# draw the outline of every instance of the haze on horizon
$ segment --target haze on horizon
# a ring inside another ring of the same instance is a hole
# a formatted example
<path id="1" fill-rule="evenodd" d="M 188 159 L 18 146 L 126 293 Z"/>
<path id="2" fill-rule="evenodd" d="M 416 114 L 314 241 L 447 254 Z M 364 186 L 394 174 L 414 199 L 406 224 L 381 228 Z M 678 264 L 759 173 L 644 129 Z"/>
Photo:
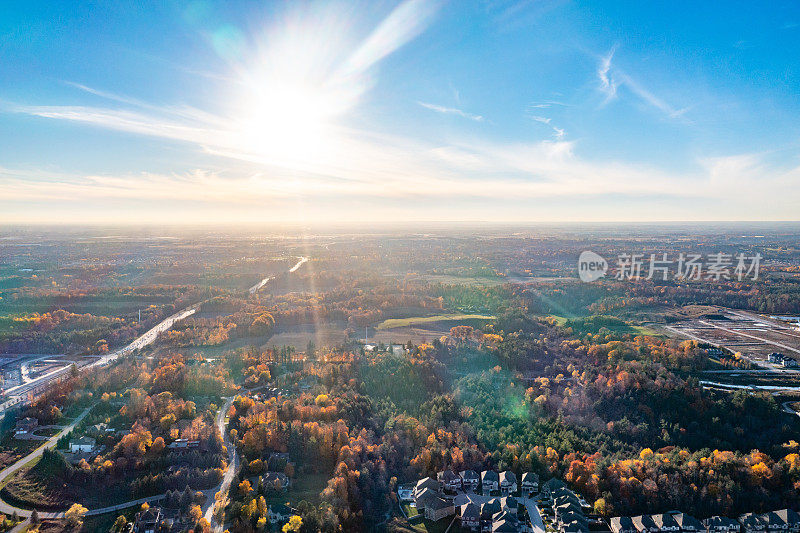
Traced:
<path id="1" fill-rule="evenodd" d="M 9 2 L 0 7 L 0 190 L 0 223 L 144 224 L 299 223 L 393 221 L 728 221 L 797 220 L 800 201 L 800 123 L 800 6 L 790 2 L 720 6 L 685 2 L 657 5 L 617 2 L 522 1 L 452 2 L 447 1 L 231 3 L 196 0 L 191 2 L 87 5 Z"/>

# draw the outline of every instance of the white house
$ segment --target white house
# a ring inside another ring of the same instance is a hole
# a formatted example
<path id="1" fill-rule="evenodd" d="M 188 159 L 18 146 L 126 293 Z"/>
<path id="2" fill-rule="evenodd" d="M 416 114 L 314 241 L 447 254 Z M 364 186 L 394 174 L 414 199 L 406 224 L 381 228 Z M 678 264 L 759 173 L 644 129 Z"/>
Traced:
<path id="1" fill-rule="evenodd" d="M 84 436 L 74 440 L 69 441 L 69 448 L 70 452 L 75 453 L 89 453 L 94 451 L 96 443 L 95 439 L 88 437 Z"/>

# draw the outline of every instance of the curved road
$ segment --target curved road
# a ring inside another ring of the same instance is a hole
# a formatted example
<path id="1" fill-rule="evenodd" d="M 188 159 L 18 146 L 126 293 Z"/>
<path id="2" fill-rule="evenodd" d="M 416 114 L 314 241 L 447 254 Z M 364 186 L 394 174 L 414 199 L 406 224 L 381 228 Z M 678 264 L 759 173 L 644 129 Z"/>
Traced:
<path id="1" fill-rule="evenodd" d="M 223 479 L 217 490 L 215 489 L 204 505 L 204 517 L 208 520 L 211 525 L 213 530 L 219 532 L 223 531 L 223 524 L 216 524 L 213 515 L 216 501 L 215 496 L 217 492 L 225 494 L 227 493 L 236 474 L 239 468 L 239 458 L 234 445 L 227 440 L 227 435 L 225 429 L 225 419 L 235 397 L 231 396 L 225 403 L 217 414 L 216 423 L 218 429 L 228 450 L 229 458 L 228 466 L 223 476 Z"/>

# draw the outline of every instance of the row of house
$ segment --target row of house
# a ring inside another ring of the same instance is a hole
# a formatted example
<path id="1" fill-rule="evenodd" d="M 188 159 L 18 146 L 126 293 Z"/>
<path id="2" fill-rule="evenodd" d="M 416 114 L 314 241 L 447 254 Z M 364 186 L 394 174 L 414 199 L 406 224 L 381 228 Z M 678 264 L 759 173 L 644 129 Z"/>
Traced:
<path id="1" fill-rule="evenodd" d="M 774 352 L 768 355 L 768 362 L 775 364 L 779 364 L 785 367 L 798 367 L 798 361 L 790 357 L 784 356 L 782 353 Z"/>
<path id="2" fill-rule="evenodd" d="M 523 526 L 517 516 L 519 504 L 516 498 L 509 496 L 498 497 L 486 499 L 455 488 L 455 483 L 449 475 L 439 476 L 449 480 L 451 484 L 445 485 L 429 477 L 419 480 L 412 490 L 412 495 L 418 512 L 423 515 L 429 520 L 436 521 L 457 514 L 463 528 L 474 531 L 503 533 L 508 532 L 519 532 L 523 530 Z M 458 493 L 453 497 L 445 494 L 445 490 L 452 490 Z"/>
<path id="3" fill-rule="evenodd" d="M 506 495 L 517 492 L 518 487 L 524 495 L 529 495 L 538 492 L 539 486 L 539 480 L 538 475 L 531 473 L 523 473 L 519 487 L 516 474 L 510 471 L 497 472 L 492 470 L 485 470 L 479 473 L 473 470 L 467 470 L 456 473 L 452 469 L 436 473 L 441 490 L 451 493 L 462 491 L 468 491 L 477 492 L 479 488 L 486 494 L 496 491 Z"/>
<path id="4" fill-rule="evenodd" d="M 554 524 L 560 533 L 588 533 L 589 529 L 588 520 L 583 512 L 584 502 L 559 479 L 553 478 L 543 485 L 542 490 L 543 497 L 552 501 L 552 504 Z"/>
<path id="5" fill-rule="evenodd" d="M 611 519 L 610 526 L 613 533 L 797 533 L 800 529 L 800 515 L 791 509 L 785 509 L 762 514 L 747 513 L 742 515 L 736 520 L 726 517 L 716 516 L 700 521 L 689 515 L 676 511 L 661 514 L 645 515 L 630 517 L 615 517 Z"/>
<path id="6" fill-rule="evenodd" d="M 468 501 L 458 507 L 458 512 L 462 529 L 467 529 L 484 533 L 514 533 L 522 531 L 524 527 L 518 516 L 518 503 L 512 496 L 503 498 L 493 498 L 483 503 Z"/>

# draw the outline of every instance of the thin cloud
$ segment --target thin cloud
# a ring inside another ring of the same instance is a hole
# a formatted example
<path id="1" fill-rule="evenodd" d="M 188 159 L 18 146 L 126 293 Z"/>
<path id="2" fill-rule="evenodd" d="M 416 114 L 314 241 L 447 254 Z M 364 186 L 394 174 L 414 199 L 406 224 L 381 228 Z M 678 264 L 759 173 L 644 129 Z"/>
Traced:
<path id="1" fill-rule="evenodd" d="M 563 102 L 555 101 L 546 101 L 542 102 L 535 102 L 528 104 L 527 108 L 534 109 L 540 109 L 549 108 L 555 106 L 571 107 L 571 105 Z"/>
<path id="2" fill-rule="evenodd" d="M 484 120 L 483 116 L 470 113 L 457 108 L 448 107 L 424 102 L 418 101 L 418 105 L 441 114 L 449 114 L 458 116 L 480 122 Z"/>
<path id="3" fill-rule="evenodd" d="M 612 60 L 616 50 L 616 45 L 609 52 L 606 56 L 602 57 L 597 71 L 597 75 L 600 81 L 600 89 L 606 96 L 606 103 L 616 97 L 617 91 L 617 82 L 612 77 L 610 72 Z"/>
<path id="4" fill-rule="evenodd" d="M 422 33 L 433 20 L 440 7 L 440 1 L 416 0 L 407 0 L 395 8 L 392 12 L 370 35 L 348 60 L 345 65 L 343 73 L 345 77 L 353 75 L 359 75 Z"/>
<path id="5" fill-rule="evenodd" d="M 616 49 L 615 45 L 605 56 L 601 57 L 597 71 L 600 92 L 605 95 L 604 105 L 618 97 L 618 88 L 624 86 L 643 102 L 657 109 L 671 118 L 678 118 L 684 115 L 689 108 L 675 108 L 647 89 L 640 83 L 628 74 L 612 64 Z"/>
<path id="6" fill-rule="evenodd" d="M 529 115 L 529 118 L 534 121 L 544 124 L 551 127 L 553 131 L 556 140 L 562 140 L 566 134 L 565 130 L 554 125 L 551 118 L 537 115 Z"/>

